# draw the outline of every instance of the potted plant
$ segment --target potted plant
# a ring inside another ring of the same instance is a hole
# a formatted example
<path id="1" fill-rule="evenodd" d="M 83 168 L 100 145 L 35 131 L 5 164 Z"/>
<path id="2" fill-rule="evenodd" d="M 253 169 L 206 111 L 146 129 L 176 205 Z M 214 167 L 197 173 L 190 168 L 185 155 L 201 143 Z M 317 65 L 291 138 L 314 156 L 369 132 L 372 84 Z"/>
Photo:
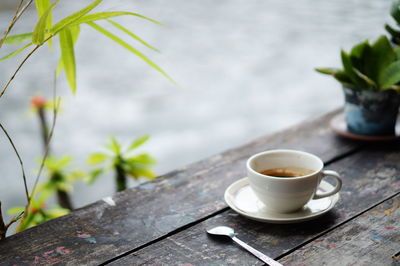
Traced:
<path id="1" fill-rule="evenodd" d="M 400 102 L 400 47 L 393 48 L 386 36 L 381 36 L 372 44 L 365 41 L 354 46 L 349 53 L 343 50 L 341 51 L 342 69 L 328 68 L 317 68 L 316 70 L 322 73 L 331 75 L 343 85 L 345 104 L 344 112 L 347 125 L 347 130 L 351 133 L 366 136 L 391 136 L 395 135 L 395 128 Z"/>

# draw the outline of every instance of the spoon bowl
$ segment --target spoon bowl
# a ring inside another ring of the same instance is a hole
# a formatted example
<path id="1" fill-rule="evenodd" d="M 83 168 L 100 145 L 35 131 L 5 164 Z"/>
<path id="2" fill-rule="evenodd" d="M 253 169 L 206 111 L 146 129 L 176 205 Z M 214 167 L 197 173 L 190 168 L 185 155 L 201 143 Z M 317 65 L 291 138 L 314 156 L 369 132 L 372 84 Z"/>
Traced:
<path id="1" fill-rule="evenodd" d="M 271 266 L 281 266 L 283 265 L 264 254 L 250 246 L 244 242 L 237 238 L 233 228 L 232 228 L 225 226 L 218 226 L 213 228 L 206 230 L 208 234 L 219 237 L 228 237 L 235 242 L 257 257 L 264 262 Z"/>
<path id="2" fill-rule="evenodd" d="M 222 236 L 226 236 L 231 238 L 236 235 L 235 234 L 233 228 L 232 228 L 225 226 L 218 226 L 207 230 L 207 233 L 211 235 Z"/>

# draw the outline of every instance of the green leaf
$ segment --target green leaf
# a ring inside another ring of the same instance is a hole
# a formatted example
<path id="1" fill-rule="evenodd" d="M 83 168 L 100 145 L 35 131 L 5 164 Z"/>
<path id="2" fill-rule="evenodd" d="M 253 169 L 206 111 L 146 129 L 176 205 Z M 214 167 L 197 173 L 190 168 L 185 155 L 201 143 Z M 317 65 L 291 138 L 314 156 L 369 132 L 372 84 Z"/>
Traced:
<path id="1" fill-rule="evenodd" d="M 354 68 L 353 69 L 354 71 L 357 75 L 359 77 L 365 81 L 368 85 L 368 88 L 377 88 L 377 84 L 371 79 L 367 76 L 359 71 L 358 69 Z"/>
<path id="2" fill-rule="evenodd" d="M 353 84 L 357 87 L 361 88 L 365 87 L 365 86 L 364 82 L 360 79 L 356 73 L 354 72 L 352 63 L 349 55 L 343 50 L 341 52 L 341 56 L 342 62 L 344 69 L 344 73 L 351 79 L 352 83 Z"/>
<path id="3" fill-rule="evenodd" d="M 109 147 L 111 151 L 112 151 L 117 154 L 120 154 L 121 152 L 121 147 L 120 145 L 114 136 L 111 136 L 110 139 L 111 139 L 111 143 Z"/>
<path id="4" fill-rule="evenodd" d="M 87 183 L 91 184 L 95 182 L 98 177 L 99 176 L 105 171 L 102 169 L 96 169 L 90 172 L 88 177 L 85 179 Z"/>
<path id="5" fill-rule="evenodd" d="M 392 4 L 390 12 L 392 16 L 396 21 L 399 25 L 400 23 L 400 0 L 393 0 L 392 3 Z"/>
<path id="6" fill-rule="evenodd" d="M 54 35 L 66 27 L 73 24 L 74 23 L 93 9 L 103 1 L 101 0 L 96 0 L 96 1 L 75 13 L 63 19 L 59 22 L 54 25 L 51 30 L 51 33 Z"/>
<path id="7" fill-rule="evenodd" d="M 32 45 L 32 43 L 30 43 L 26 45 L 7 55 L 1 58 L 0 57 L 0 61 L 2 61 L 12 57 L 18 54 L 24 50 L 28 47 Z"/>
<path id="8" fill-rule="evenodd" d="M 8 44 L 17 44 L 25 42 L 32 39 L 32 33 L 30 32 L 31 33 L 26 33 L 15 35 L 9 36 L 5 39 L 5 43 Z"/>
<path id="9" fill-rule="evenodd" d="M 37 13 L 38 13 L 38 17 L 40 18 L 51 5 L 50 0 L 35 0 Z M 50 11 L 47 17 L 46 24 L 46 29 L 50 29 L 52 25 L 52 12 L 50 8 Z M 48 43 L 48 44 L 51 49 L 52 45 L 52 40 L 50 39 L 49 38 Z"/>
<path id="10" fill-rule="evenodd" d="M 384 89 L 391 86 L 396 84 L 396 83 L 400 82 L 400 61 L 397 61 L 391 64 L 382 71 L 379 79 L 380 81 L 380 86 L 383 90 Z"/>
<path id="11" fill-rule="evenodd" d="M 396 60 L 397 56 L 387 37 L 382 35 L 372 46 L 372 57 L 374 60 L 374 62 L 370 62 L 374 68 L 375 69 L 375 73 L 371 73 L 370 77 L 374 80 L 378 81 L 381 74 L 380 74 L 385 68 Z"/>
<path id="12" fill-rule="evenodd" d="M 388 33 L 390 33 L 390 35 L 394 38 L 400 37 L 400 31 L 396 30 L 389 25 L 387 24 L 385 24 L 385 28 Z"/>
<path id="13" fill-rule="evenodd" d="M 367 47 L 369 46 L 369 42 L 367 41 L 365 41 L 361 43 L 354 46 L 351 51 L 350 54 L 351 58 L 352 57 L 360 58 L 363 55 L 366 48 Z"/>
<path id="14" fill-rule="evenodd" d="M 68 27 L 70 29 L 72 36 L 74 46 L 75 46 L 79 36 L 80 32 L 80 26 L 78 25 L 72 25 Z M 62 57 L 59 60 L 56 70 L 56 75 L 59 75 L 64 68 Z"/>
<path id="15" fill-rule="evenodd" d="M 398 85 L 392 85 L 392 86 L 385 88 L 383 88 L 383 90 L 390 89 L 397 91 L 399 94 L 400 92 L 400 86 Z"/>
<path id="16" fill-rule="evenodd" d="M 25 207 L 19 206 L 15 207 L 13 207 L 9 208 L 7 212 L 8 212 L 9 215 L 18 215 L 23 212 L 25 211 Z"/>
<path id="17" fill-rule="evenodd" d="M 349 88 L 353 88 L 355 87 L 352 83 L 351 79 L 342 71 L 339 71 L 332 76 L 337 80 L 345 87 Z"/>
<path id="18" fill-rule="evenodd" d="M 103 162 L 108 159 L 108 155 L 107 155 L 103 153 L 95 153 L 90 155 L 87 161 L 87 164 L 92 165 L 98 164 Z"/>
<path id="19" fill-rule="evenodd" d="M 41 16 L 33 32 L 32 38 L 32 42 L 35 44 L 39 45 L 43 44 L 45 37 L 46 32 L 48 23 L 47 20 L 50 14 L 51 14 L 51 9 L 61 0 L 57 0 L 49 7 L 47 9 Z"/>
<path id="20" fill-rule="evenodd" d="M 76 91 L 76 70 L 75 59 L 73 39 L 71 31 L 68 27 L 60 31 L 59 35 L 63 66 L 64 66 L 67 79 L 73 93 L 77 92 Z"/>
<path id="21" fill-rule="evenodd" d="M 129 157 L 127 161 L 131 163 L 137 163 L 145 165 L 153 165 L 157 162 L 156 161 L 153 157 L 148 154 L 143 153 L 145 154 L 140 154 L 136 156 L 130 158 Z"/>
<path id="22" fill-rule="evenodd" d="M 87 15 L 84 16 L 75 21 L 74 24 L 80 24 L 109 18 L 114 17 L 120 16 L 127 15 L 135 16 L 150 21 L 159 25 L 163 25 L 163 24 L 155 20 L 139 14 L 137 13 L 128 12 L 120 11 L 114 11 L 112 12 L 100 12 Z"/>
<path id="23" fill-rule="evenodd" d="M 153 68 L 158 71 L 165 77 L 175 84 L 177 83 L 163 70 L 139 51 L 115 35 L 101 27 L 93 22 L 88 22 L 87 24 L 111 39 L 134 54 L 143 60 Z"/>
<path id="24" fill-rule="evenodd" d="M 154 51 L 159 52 L 159 50 L 149 44 L 133 33 L 126 28 L 119 24 L 113 21 L 109 20 L 106 20 L 114 26 L 127 34 L 142 44 L 148 48 L 153 50 Z"/>
<path id="25" fill-rule="evenodd" d="M 319 72 L 323 74 L 334 75 L 338 72 L 342 70 L 335 68 L 317 68 L 315 69 L 318 73 Z"/>
<path id="26" fill-rule="evenodd" d="M 146 142 L 148 141 L 149 137 L 150 136 L 146 135 L 138 138 L 129 146 L 128 151 L 130 151 L 140 146 Z"/>
<path id="27" fill-rule="evenodd" d="M 150 179 L 152 179 L 156 177 L 156 175 L 152 170 L 145 168 L 136 168 L 132 171 L 128 172 L 129 176 L 135 178 L 135 179 L 139 177 L 146 177 Z"/>
<path id="28" fill-rule="evenodd" d="M 398 46 L 394 48 L 394 50 L 397 56 L 397 60 L 399 60 L 400 58 L 400 46 Z"/>

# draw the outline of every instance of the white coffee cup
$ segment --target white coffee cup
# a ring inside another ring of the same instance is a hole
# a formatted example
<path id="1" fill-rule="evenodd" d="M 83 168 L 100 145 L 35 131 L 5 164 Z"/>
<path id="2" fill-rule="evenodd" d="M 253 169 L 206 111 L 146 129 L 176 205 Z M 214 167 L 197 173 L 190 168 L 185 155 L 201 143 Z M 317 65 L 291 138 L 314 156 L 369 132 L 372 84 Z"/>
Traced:
<path id="1" fill-rule="evenodd" d="M 260 201 L 263 202 L 266 208 L 275 212 L 286 213 L 295 211 L 301 208 L 305 205 L 312 199 L 318 199 L 330 196 L 338 193 L 342 186 L 342 182 L 338 173 L 330 170 L 323 170 L 324 165 L 320 158 L 312 154 L 301 151 L 280 149 L 262 152 L 254 155 L 249 158 L 246 165 L 247 169 L 248 178 L 250 186 Z M 309 169 L 311 173 L 302 176 L 290 177 L 280 177 L 261 174 L 264 170 L 279 168 L 286 168 L 291 167 Z M 331 191 L 321 192 L 317 192 L 320 182 L 324 177 L 331 177 L 336 179 L 336 184 Z"/>

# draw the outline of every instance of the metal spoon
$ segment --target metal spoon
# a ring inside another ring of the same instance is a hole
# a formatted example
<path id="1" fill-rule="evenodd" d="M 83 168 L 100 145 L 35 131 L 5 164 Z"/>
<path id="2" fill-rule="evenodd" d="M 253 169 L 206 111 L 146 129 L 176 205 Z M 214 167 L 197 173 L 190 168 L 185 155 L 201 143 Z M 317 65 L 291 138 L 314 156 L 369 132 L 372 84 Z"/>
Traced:
<path id="1" fill-rule="evenodd" d="M 264 262 L 271 266 L 283 266 L 283 265 L 264 254 L 258 251 L 247 244 L 236 237 L 233 228 L 232 228 L 225 226 L 219 226 L 214 228 L 206 230 L 208 231 L 206 232 L 211 235 L 220 236 L 226 236 L 230 238 L 235 242 L 257 257 Z"/>

